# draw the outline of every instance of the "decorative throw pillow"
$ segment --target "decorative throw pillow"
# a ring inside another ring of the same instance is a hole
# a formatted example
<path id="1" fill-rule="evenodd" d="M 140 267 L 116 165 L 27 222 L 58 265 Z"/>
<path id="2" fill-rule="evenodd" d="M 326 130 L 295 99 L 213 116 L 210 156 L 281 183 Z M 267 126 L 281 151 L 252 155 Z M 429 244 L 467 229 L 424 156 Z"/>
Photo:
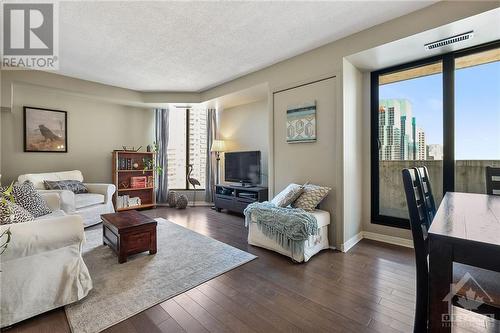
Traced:
<path id="1" fill-rule="evenodd" d="M 28 181 L 23 182 L 25 183 L 18 183 L 14 184 L 12 194 L 13 194 L 15 203 L 25 209 L 32 214 L 35 218 L 51 213 L 50 209 L 45 201 L 37 191 L 34 186 L 32 182 Z"/>
<path id="2" fill-rule="evenodd" d="M 29 212 L 25 209 L 18 205 L 6 199 L 0 202 L 0 225 L 6 224 L 26 222 L 34 220 L 34 216 Z"/>
<path id="3" fill-rule="evenodd" d="M 271 203 L 272 203 L 278 207 L 286 207 L 293 203 L 302 193 L 304 189 L 304 185 L 292 184 L 294 183 L 290 184 L 283 190 L 274 197 L 271 201 Z"/>
<path id="4" fill-rule="evenodd" d="M 324 187 L 316 185 L 312 185 L 306 184 L 303 189 L 303 191 L 299 198 L 292 203 L 292 207 L 296 208 L 300 208 L 305 210 L 310 211 L 314 210 L 317 205 L 327 196 L 331 188 L 327 187 Z"/>
<path id="5" fill-rule="evenodd" d="M 88 188 L 81 181 L 75 180 L 68 180 L 54 181 L 44 180 L 44 185 L 47 190 L 67 190 L 71 191 L 76 194 L 87 193 L 88 193 Z"/>

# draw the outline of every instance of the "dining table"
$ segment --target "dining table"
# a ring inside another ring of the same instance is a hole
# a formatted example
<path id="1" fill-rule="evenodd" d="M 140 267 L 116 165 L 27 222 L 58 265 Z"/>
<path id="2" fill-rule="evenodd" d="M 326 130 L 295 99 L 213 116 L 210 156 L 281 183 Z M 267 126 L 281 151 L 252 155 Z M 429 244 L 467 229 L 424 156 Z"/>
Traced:
<path id="1" fill-rule="evenodd" d="M 450 332 L 454 324 L 450 294 L 454 291 L 451 287 L 453 280 L 453 262 L 472 266 L 492 271 L 500 272 L 500 196 L 469 193 L 447 192 L 444 197 L 438 209 L 428 232 L 429 240 L 429 332 Z"/>

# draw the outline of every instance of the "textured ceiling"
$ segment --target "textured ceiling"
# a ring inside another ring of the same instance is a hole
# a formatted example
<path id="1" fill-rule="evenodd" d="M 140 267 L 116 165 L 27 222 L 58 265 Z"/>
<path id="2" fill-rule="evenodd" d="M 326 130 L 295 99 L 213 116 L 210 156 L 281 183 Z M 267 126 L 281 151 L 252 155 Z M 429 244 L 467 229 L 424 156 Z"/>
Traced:
<path id="1" fill-rule="evenodd" d="M 60 74 L 141 91 L 200 91 L 262 68 L 362 30 L 427 6 L 433 2 L 421 1 L 281 2 L 132 2 L 125 1 L 99 2 L 79 2 L 60 2 Z"/>

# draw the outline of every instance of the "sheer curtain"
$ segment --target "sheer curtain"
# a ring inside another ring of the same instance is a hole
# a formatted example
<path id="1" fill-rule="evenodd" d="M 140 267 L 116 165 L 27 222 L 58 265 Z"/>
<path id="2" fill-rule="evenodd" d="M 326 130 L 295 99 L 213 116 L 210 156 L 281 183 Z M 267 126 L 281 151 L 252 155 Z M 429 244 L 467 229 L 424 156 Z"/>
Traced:
<path id="1" fill-rule="evenodd" d="M 157 165 L 162 167 L 162 173 L 157 173 L 156 190 L 156 203 L 167 203 L 168 187 L 168 166 L 167 151 L 169 136 L 169 109 L 155 109 L 155 140 L 158 149 L 156 157 L 156 161 Z"/>
<path id="2" fill-rule="evenodd" d="M 213 202 L 214 197 L 216 173 L 217 168 L 216 164 L 216 160 L 213 152 L 211 152 L 211 148 L 213 140 L 216 139 L 217 131 L 217 114 L 216 109 L 210 107 L 207 111 L 207 164 L 206 171 L 205 202 Z"/>

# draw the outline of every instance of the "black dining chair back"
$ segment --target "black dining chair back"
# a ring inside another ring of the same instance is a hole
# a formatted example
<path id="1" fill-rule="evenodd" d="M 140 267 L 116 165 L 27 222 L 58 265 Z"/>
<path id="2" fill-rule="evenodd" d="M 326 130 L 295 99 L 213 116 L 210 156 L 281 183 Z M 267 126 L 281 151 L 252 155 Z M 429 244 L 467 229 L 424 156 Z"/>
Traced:
<path id="1" fill-rule="evenodd" d="M 402 172 L 403 182 L 405 191 L 414 246 L 416 263 L 417 283 L 416 303 L 414 325 L 414 332 L 427 332 L 428 308 L 428 277 L 429 275 L 427 258 L 429 253 L 429 246 L 428 231 L 435 213 L 435 205 L 427 169 L 423 167 L 419 168 L 404 169 Z"/>
<path id="2" fill-rule="evenodd" d="M 486 194 L 493 195 L 500 195 L 500 168 L 496 167 L 487 166 L 486 169 Z"/>
<path id="3" fill-rule="evenodd" d="M 417 177 L 418 177 L 421 185 L 421 189 L 423 197 L 425 208 L 426 213 L 428 217 L 429 227 L 432 222 L 436 213 L 436 207 L 434 197 L 432 192 L 432 188 L 427 167 L 423 166 L 416 168 L 417 173 Z"/>

